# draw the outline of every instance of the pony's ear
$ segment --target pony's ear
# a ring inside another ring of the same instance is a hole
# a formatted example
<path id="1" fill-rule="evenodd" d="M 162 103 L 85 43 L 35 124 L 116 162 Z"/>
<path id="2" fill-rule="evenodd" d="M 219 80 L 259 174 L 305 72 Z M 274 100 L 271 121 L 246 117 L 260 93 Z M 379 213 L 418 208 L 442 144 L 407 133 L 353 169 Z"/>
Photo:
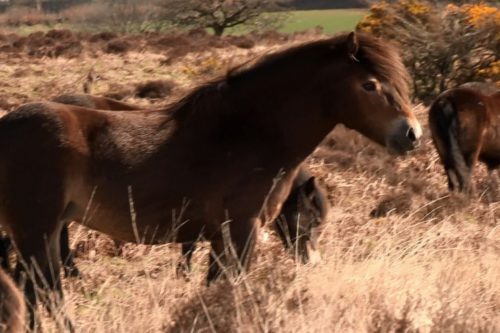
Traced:
<path id="1" fill-rule="evenodd" d="M 357 36 L 355 32 L 350 32 L 347 38 L 347 44 L 346 42 L 348 55 L 351 58 L 356 60 L 356 56 L 358 52 L 359 48 L 359 44 Z"/>

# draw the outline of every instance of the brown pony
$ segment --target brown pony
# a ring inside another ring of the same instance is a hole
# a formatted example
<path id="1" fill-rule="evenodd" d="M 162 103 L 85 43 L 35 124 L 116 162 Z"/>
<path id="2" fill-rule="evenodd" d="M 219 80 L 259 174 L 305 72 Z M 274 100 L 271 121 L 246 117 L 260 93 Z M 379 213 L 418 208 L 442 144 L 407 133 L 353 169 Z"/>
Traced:
<path id="1" fill-rule="evenodd" d="M 26 104 L 0 119 L 0 223 L 11 237 L 25 263 L 16 265 L 16 273 L 39 271 L 42 277 L 32 273 L 25 286 L 26 298 L 32 305 L 36 301 L 33 280 L 41 281 L 61 297 L 59 240 L 62 227 L 69 221 L 77 221 L 119 240 L 152 244 L 196 241 L 200 234 L 211 242 L 212 252 L 207 280 L 215 279 L 221 271 L 220 263 L 227 263 L 231 253 L 239 259 L 239 269 L 248 267 L 259 226 L 276 218 L 303 161 L 335 126 L 341 123 L 400 154 L 412 150 L 421 134 L 421 128 L 410 108 L 407 72 L 396 50 L 388 43 L 366 34 L 350 33 L 300 45 L 269 55 L 252 65 L 235 69 L 226 76 L 199 87 L 162 111 L 102 111 L 48 102 Z M 231 241 L 230 252 L 226 251 L 226 241 Z"/>
<path id="2" fill-rule="evenodd" d="M 9 276 L 0 268 L 0 332 L 5 333 L 18 333 L 25 332 L 25 323 L 26 311 L 23 296 Z"/>
<path id="3" fill-rule="evenodd" d="M 308 263 L 311 250 L 316 251 L 319 226 L 324 220 L 328 210 L 328 203 L 325 193 L 303 165 L 295 178 L 290 194 L 284 203 L 278 218 L 274 221 L 273 225 L 286 248 L 297 249 L 297 254 L 303 263 Z M 121 102 L 113 99 L 87 94 L 67 94 L 54 97 L 52 101 L 64 104 L 94 108 L 104 110 L 142 110 L 142 107 Z M 79 271 L 74 261 L 74 257 L 69 246 L 69 235 L 67 226 L 64 226 L 61 231 L 60 242 L 60 250 L 65 276 L 79 276 Z M 182 274 L 191 271 L 191 259 L 196 246 L 195 242 L 182 243 L 182 260 L 178 265 L 178 272 Z M 9 245 L 0 247 L 1 251 Z M 123 246 L 119 242 L 115 241 L 118 246 Z M 7 258 L 2 256 L 0 251 L 0 258 Z M 10 244 L 8 239 L 3 240 Z"/>
<path id="4" fill-rule="evenodd" d="M 470 179 L 474 165 L 478 160 L 485 163 L 490 173 L 500 165 L 500 91 L 496 91 L 489 86 L 469 84 L 445 91 L 432 103 L 429 114 L 429 124 L 434 144 L 439 155 L 447 176 L 449 189 L 467 192 L 471 189 Z"/>

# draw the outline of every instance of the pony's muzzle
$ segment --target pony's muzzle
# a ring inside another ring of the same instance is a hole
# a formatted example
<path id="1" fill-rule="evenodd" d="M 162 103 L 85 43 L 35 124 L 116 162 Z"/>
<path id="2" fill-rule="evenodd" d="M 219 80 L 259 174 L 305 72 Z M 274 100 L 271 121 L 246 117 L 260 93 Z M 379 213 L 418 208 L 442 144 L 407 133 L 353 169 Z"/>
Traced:
<path id="1" fill-rule="evenodd" d="M 416 120 L 403 117 L 394 122 L 393 128 L 389 136 L 388 136 L 386 144 L 390 151 L 399 154 L 403 154 L 416 148 L 419 146 L 420 139 L 422 132 L 420 124 Z"/>
<path id="2" fill-rule="evenodd" d="M 309 243 L 307 243 L 306 246 L 309 258 L 310 263 L 314 265 L 318 264 L 320 263 L 322 259 L 320 251 Z"/>
<path id="3" fill-rule="evenodd" d="M 416 136 L 415 131 L 412 127 L 410 127 L 407 132 L 406 135 L 410 141 L 414 142 L 418 142 L 416 141 L 418 140 Z"/>

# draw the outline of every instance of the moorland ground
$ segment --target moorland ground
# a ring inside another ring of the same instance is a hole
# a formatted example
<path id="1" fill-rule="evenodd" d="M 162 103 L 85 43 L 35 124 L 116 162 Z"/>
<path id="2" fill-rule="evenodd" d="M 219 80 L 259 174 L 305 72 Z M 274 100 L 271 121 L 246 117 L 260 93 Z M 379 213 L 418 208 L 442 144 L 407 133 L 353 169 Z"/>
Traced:
<path id="1" fill-rule="evenodd" d="M 477 189 L 472 199 L 448 193 L 445 178 L 426 126 L 427 110 L 420 104 L 415 109 L 425 131 L 421 146 L 414 152 L 403 158 L 390 155 L 382 148 L 353 132 L 341 127 L 336 128 L 306 162 L 312 172 L 326 188 L 331 207 L 320 241 L 321 260 L 314 264 L 301 265 L 295 262 L 269 228 L 262 228 L 251 271 L 243 276 L 205 286 L 207 247 L 203 246 L 194 253 L 193 271 L 188 280 L 176 277 L 176 267 L 180 254 L 179 245 L 150 246 L 127 244 L 117 256 L 113 242 L 105 236 L 76 225 L 71 226 L 71 245 L 77 252 L 77 264 L 82 272 L 82 279 L 64 279 L 65 311 L 73 320 L 79 332 L 418 332 L 499 332 L 500 327 L 500 196 L 498 189 L 490 188 L 486 171 L 480 166 L 474 177 Z M 90 41 L 90 37 L 72 36 L 82 42 L 78 52 L 57 57 L 51 52 L 58 44 L 49 42 L 34 47 L 29 40 L 21 49 L 0 52 L 0 108 L 8 111 L 25 102 L 44 99 L 63 93 L 81 92 L 89 72 L 93 72 L 92 93 L 101 95 L 115 93 L 128 102 L 155 108 L 175 98 L 199 82 L 223 73 L 229 67 L 274 49 L 317 36 L 304 34 L 290 40 L 258 38 L 250 49 L 232 45 L 197 48 L 178 57 L 171 57 L 171 46 L 160 47 L 142 37 L 128 37 L 129 48 L 124 52 L 108 53 L 109 40 Z M 152 79 L 168 80 L 174 88 L 165 98 L 143 100 L 135 95 L 136 84 Z M 48 331 L 58 331 L 53 321 L 44 314 L 43 325 Z"/>

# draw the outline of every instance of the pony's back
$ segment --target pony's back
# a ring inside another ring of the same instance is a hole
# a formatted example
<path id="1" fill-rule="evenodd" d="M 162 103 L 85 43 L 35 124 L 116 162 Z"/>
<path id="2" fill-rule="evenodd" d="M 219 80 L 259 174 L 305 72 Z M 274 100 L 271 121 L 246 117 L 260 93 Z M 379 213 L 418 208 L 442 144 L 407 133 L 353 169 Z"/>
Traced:
<path id="1" fill-rule="evenodd" d="M 458 87 L 463 88 L 470 88 L 480 92 L 485 95 L 492 95 L 500 92 L 500 88 L 494 83 L 490 82 L 480 82 L 475 81 L 471 82 L 468 82 L 463 84 Z"/>
<path id="2" fill-rule="evenodd" d="M 63 104 L 72 105 L 78 106 L 91 109 L 110 110 L 124 111 L 131 110 L 140 110 L 145 108 L 137 106 L 106 97 L 97 96 L 86 94 L 63 94 L 53 98 L 51 101 Z"/>

